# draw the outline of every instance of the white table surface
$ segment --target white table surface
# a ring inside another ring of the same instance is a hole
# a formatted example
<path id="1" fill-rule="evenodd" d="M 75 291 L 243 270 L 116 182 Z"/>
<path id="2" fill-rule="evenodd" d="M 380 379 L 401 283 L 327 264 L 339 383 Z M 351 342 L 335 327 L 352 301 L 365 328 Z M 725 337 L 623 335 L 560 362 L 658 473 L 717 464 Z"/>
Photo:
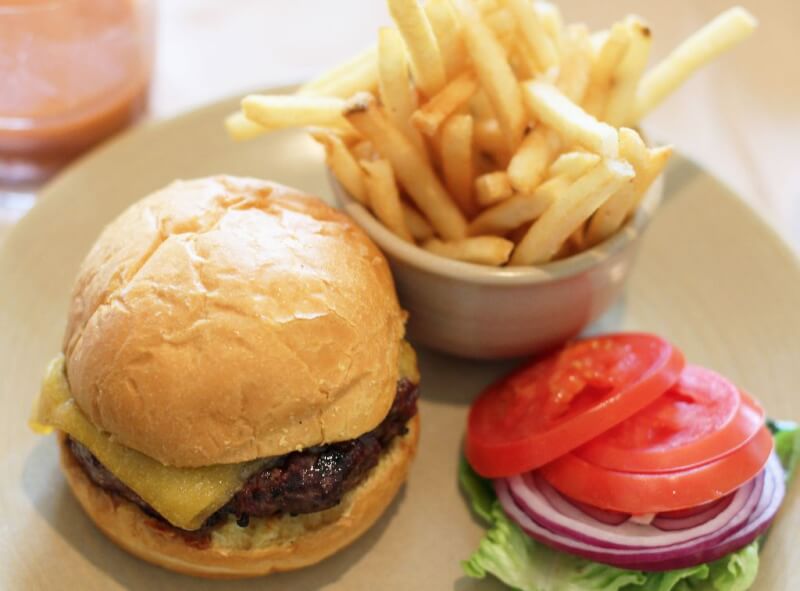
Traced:
<path id="1" fill-rule="evenodd" d="M 800 95 L 800 67 L 796 61 L 799 52 L 800 6 L 794 0 L 744 0 L 743 4 L 761 20 L 756 35 L 693 78 L 644 122 L 651 136 L 674 145 L 721 178 L 751 203 L 800 251 Z M 389 22 L 385 1 L 377 0 L 158 0 L 158 49 L 150 116 L 161 119 L 220 98 L 270 86 L 298 82 L 348 57 L 373 40 L 378 26 Z M 648 19 L 654 34 L 654 56 L 656 60 L 692 31 L 732 4 L 725 0 L 603 0 L 564 0 L 559 3 L 568 20 L 586 20 L 592 28 L 605 26 L 632 11 Z M 7 231 L 11 223 L 0 220 L 0 236 Z"/>

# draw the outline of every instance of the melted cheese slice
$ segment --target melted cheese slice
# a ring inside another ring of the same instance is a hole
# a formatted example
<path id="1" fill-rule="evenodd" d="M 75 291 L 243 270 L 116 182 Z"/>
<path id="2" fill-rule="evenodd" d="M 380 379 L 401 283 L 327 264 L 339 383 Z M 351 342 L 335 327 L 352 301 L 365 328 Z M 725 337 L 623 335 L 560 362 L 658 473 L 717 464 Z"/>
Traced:
<path id="1" fill-rule="evenodd" d="M 192 468 L 181 468 L 166 466 L 144 454 L 115 442 L 109 434 L 100 431 L 91 423 L 77 406 L 71 395 L 64 373 L 64 357 L 60 356 L 50 362 L 31 421 L 31 427 L 41 434 L 57 429 L 65 432 L 89 449 L 103 465 L 173 525 L 186 530 L 198 529 L 210 515 L 227 503 L 247 479 L 263 464 L 263 460 L 242 463 Z"/>
<path id="2" fill-rule="evenodd" d="M 30 424 L 34 431 L 44 434 L 57 429 L 66 433 L 89 449 L 110 472 L 135 492 L 169 522 L 177 527 L 188 530 L 199 529 L 208 517 L 228 502 L 250 476 L 264 464 L 264 460 L 194 468 L 182 468 L 166 466 L 144 454 L 115 442 L 110 435 L 99 430 L 88 420 L 72 398 L 64 372 L 64 357 L 60 354 L 48 367 L 39 397 L 35 405 Z M 402 342 L 400 360 L 400 375 L 415 383 L 419 381 L 415 352 L 407 342 Z"/>

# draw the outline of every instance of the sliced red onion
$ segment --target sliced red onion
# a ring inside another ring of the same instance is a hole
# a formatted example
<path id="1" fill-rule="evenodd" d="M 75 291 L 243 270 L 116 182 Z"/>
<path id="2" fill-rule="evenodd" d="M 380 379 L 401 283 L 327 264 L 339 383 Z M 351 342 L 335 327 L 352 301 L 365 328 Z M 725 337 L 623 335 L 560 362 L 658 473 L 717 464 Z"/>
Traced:
<path id="1" fill-rule="evenodd" d="M 624 568 L 658 571 L 687 567 L 717 559 L 748 544 L 765 530 L 775 515 L 785 492 L 783 473 L 777 457 L 773 453 L 762 473 L 735 493 L 727 506 L 704 523 L 692 528 L 678 531 L 664 531 L 652 525 L 643 525 L 626 522 L 617 526 L 612 526 L 593 519 L 561 497 L 560 501 L 552 494 L 545 495 L 540 481 L 530 476 L 495 480 L 495 488 L 499 499 L 508 516 L 532 537 L 554 548 L 603 563 Z"/>
<path id="2" fill-rule="evenodd" d="M 672 531 L 693 528 L 707 522 L 721 513 L 728 508 L 739 491 L 736 491 L 716 501 L 705 505 L 699 511 L 687 514 L 687 512 L 681 511 L 672 512 L 681 515 L 676 518 L 668 514 L 657 514 L 655 518 L 651 522 L 653 526 L 665 531 Z"/>

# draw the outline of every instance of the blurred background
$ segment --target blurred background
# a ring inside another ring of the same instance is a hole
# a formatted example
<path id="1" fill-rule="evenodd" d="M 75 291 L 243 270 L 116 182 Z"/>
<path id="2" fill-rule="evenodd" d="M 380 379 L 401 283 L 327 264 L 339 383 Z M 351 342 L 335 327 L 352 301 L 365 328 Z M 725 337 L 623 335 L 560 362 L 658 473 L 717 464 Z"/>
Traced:
<path id="1" fill-rule="evenodd" d="M 646 120 L 644 127 L 655 140 L 673 144 L 731 186 L 752 204 L 800 251 L 800 149 L 800 71 L 795 60 L 799 50 L 800 6 L 788 0 L 750 0 L 741 3 L 761 21 L 755 36 L 699 73 Z M 138 4 L 137 27 L 154 17 L 154 47 L 144 30 L 142 64 L 148 65 L 147 47 L 155 48 L 149 107 L 144 117 L 154 119 L 170 117 L 210 101 L 256 89 L 300 82 L 353 54 L 375 39 L 377 26 L 390 23 L 385 3 L 379 0 L 292 0 L 149 0 Z M 653 59 L 659 59 L 681 40 L 734 2 L 723 0 L 603 0 L 563 0 L 558 3 L 567 21 L 584 20 L 593 28 L 605 27 L 632 11 L 648 20 L 654 33 Z M 14 83 L 1 73 L 8 64 L 9 27 L 3 27 L 3 9 L 26 3 L 63 3 L 77 0 L 0 0 L 0 96 Z M 0 239 L 31 202 L 22 198 L 0 205 Z M 82 0 L 83 5 L 100 5 L 110 0 Z"/>

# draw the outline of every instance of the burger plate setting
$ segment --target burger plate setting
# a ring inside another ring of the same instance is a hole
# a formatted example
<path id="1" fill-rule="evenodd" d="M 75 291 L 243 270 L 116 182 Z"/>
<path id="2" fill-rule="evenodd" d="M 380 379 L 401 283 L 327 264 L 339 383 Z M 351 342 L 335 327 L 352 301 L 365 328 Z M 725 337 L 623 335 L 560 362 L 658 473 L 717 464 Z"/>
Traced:
<path id="1" fill-rule="evenodd" d="M 800 588 L 796 471 L 800 458 L 796 378 L 800 347 L 800 264 L 780 239 L 724 186 L 671 147 L 648 138 L 645 117 L 697 70 L 751 35 L 758 23 L 743 7 L 725 11 L 653 65 L 648 60 L 655 24 L 631 15 L 598 32 L 565 20 L 555 3 L 522 0 L 387 0 L 393 24 L 377 31 L 376 45 L 304 85 L 233 98 L 168 121 L 141 126 L 96 150 L 52 181 L 0 250 L 0 372 L 4 377 L 0 453 L 0 588 L 17 589 L 385 589 L 518 589 L 524 591 L 787 591 Z"/>

